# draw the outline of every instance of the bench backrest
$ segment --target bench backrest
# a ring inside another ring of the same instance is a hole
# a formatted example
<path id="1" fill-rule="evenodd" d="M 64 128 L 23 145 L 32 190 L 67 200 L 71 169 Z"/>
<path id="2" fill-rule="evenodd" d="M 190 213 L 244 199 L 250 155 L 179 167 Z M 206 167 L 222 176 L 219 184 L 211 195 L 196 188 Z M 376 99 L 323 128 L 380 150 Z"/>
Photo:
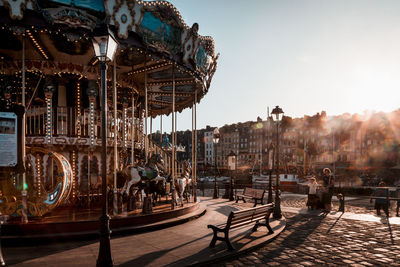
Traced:
<path id="1" fill-rule="evenodd" d="M 248 224 L 254 222 L 264 219 L 272 212 L 274 207 L 274 203 L 269 204 L 247 209 L 246 210 L 234 211 L 231 212 L 228 218 L 227 225 L 228 228 L 233 228 Z"/>
<path id="2" fill-rule="evenodd" d="M 264 197 L 265 191 L 266 190 L 261 189 L 257 189 L 246 187 L 245 188 L 243 194 L 244 195 L 251 197 L 257 198 L 259 199 Z"/>

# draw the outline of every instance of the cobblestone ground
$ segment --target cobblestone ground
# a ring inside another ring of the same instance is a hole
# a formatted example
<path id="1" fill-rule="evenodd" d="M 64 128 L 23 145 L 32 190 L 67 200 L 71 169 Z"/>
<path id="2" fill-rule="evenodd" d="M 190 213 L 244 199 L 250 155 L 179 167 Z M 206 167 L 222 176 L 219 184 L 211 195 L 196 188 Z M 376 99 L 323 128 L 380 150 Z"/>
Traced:
<path id="1" fill-rule="evenodd" d="M 376 211 L 374 207 L 374 202 L 370 202 L 370 197 L 351 197 L 345 200 L 345 211 L 360 214 L 376 214 Z M 288 207 L 306 208 L 306 204 L 307 196 L 299 195 L 287 195 L 283 194 L 282 199 L 282 205 Z M 390 211 L 390 216 L 396 216 L 396 202 L 391 200 Z M 334 196 L 332 199 L 333 210 L 338 210 L 338 201 Z"/>
<path id="2" fill-rule="evenodd" d="M 374 202 L 371 203 L 369 197 L 361 196 L 357 197 L 353 196 L 345 199 L 345 211 L 360 214 L 376 214 L 374 206 Z M 306 204 L 307 196 L 299 194 L 292 194 L 282 193 L 281 206 L 285 207 L 306 208 Z M 392 201 L 390 207 L 390 216 L 396 216 L 396 205 L 395 201 Z M 332 199 L 332 210 L 338 210 L 338 202 L 335 196 Z M 209 189 L 206 189 L 204 195 L 204 196 L 212 197 L 213 190 Z M 222 197 L 225 191 L 223 189 L 219 191 L 219 196 Z M 203 192 L 199 190 L 198 193 L 199 196 L 203 196 Z M 243 190 L 238 190 L 239 193 Z M 267 197 L 265 195 L 265 200 Z"/>
<path id="3" fill-rule="evenodd" d="M 270 243 L 243 255 L 236 256 L 235 258 L 214 263 L 212 266 L 320 266 L 400 266 L 400 225 L 388 225 L 387 222 L 375 223 L 370 222 L 331 218 L 320 215 L 283 213 L 287 220 L 287 227 L 278 237 Z"/>
<path id="4" fill-rule="evenodd" d="M 287 220 L 287 227 L 278 237 L 270 243 L 254 250 L 227 260 L 216 262 L 210 266 L 400 266 L 400 225 L 389 225 L 383 216 L 380 223 L 342 219 L 326 217 L 321 214 L 303 214 L 283 213 Z M 345 201 L 345 211 L 360 214 L 376 214 L 373 204 L 368 197 L 350 197 Z M 281 203 L 282 207 L 306 208 L 306 195 L 289 194 L 283 193 Z M 333 210 L 338 210 L 338 201 L 333 197 Z M 390 216 L 395 216 L 395 206 L 394 201 L 391 206 Z M 205 193 L 211 196 L 211 191 Z M 220 197 L 224 191 L 220 190 Z"/>

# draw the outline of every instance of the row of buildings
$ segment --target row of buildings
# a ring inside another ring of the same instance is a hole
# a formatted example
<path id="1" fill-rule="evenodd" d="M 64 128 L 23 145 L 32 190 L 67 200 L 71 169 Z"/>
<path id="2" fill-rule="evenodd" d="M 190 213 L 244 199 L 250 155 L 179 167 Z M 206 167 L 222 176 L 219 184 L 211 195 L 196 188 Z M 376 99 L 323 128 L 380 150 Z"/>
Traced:
<path id="1" fill-rule="evenodd" d="M 314 173 L 318 174 L 323 168 L 328 167 L 332 169 L 339 175 L 376 176 L 378 172 L 390 172 L 394 175 L 400 159 L 400 109 L 389 113 L 373 113 L 361 115 L 355 114 L 345 114 L 337 116 L 329 116 L 323 111 L 312 116 L 305 116 L 301 118 L 292 118 L 285 115 L 279 125 L 279 163 L 281 171 L 288 173 L 307 174 Z M 270 116 L 264 120 L 258 117 L 256 121 L 240 122 L 219 128 L 220 140 L 216 145 L 213 141 L 215 127 L 208 126 L 197 131 L 198 170 L 204 174 L 213 173 L 216 161 L 218 169 L 223 170 L 228 168 L 227 156 L 232 150 L 237 156 L 237 169 L 266 173 L 273 167 L 274 150 L 276 152 L 277 124 Z M 178 154 L 178 160 L 191 159 L 192 137 L 190 130 L 177 133 L 177 143 L 185 146 L 185 151 Z M 156 133 L 153 138 L 160 140 Z M 387 173 L 379 175 L 391 175 Z"/>

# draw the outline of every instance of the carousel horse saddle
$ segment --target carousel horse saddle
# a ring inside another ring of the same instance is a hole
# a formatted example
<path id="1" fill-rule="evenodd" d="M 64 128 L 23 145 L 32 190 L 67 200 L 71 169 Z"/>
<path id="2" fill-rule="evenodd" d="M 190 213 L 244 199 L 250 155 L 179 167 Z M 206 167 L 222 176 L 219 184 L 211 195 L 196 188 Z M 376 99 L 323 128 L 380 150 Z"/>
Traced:
<path id="1" fill-rule="evenodd" d="M 158 171 L 151 168 L 145 167 L 147 168 L 143 168 L 143 170 L 141 172 L 141 176 L 146 179 L 150 180 L 156 178 L 158 175 Z"/>

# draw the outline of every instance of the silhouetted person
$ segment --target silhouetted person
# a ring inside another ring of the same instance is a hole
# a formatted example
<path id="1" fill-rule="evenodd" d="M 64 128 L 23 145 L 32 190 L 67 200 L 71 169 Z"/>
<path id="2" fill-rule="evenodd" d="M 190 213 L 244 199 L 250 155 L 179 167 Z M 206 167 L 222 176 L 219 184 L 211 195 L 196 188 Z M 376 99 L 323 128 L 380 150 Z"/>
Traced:
<path id="1" fill-rule="evenodd" d="M 389 204 L 387 200 L 388 192 L 388 188 L 385 187 L 386 184 L 384 182 L 380 182 L 377 188 L 375 188 L 374 193 L 374 197 L 378 197 L 375 200 L 375 208 L 377 212 L 377 215 L 380 216 L 381 214 L 380 210 L 383 209 L 387 217 L 389 217 L 389 212 L 388 207 L 389 209 Z M 372 203 L 372 198 L 371 201 Z"/>
<path id="2" fill-rule="evenodd" d="M 344 198 L 342 194 L 340 192 L 337 196 L 337 198 L 339 202 L 339 207 L 338 211 L 340 212 L 344 212 Z"/>

